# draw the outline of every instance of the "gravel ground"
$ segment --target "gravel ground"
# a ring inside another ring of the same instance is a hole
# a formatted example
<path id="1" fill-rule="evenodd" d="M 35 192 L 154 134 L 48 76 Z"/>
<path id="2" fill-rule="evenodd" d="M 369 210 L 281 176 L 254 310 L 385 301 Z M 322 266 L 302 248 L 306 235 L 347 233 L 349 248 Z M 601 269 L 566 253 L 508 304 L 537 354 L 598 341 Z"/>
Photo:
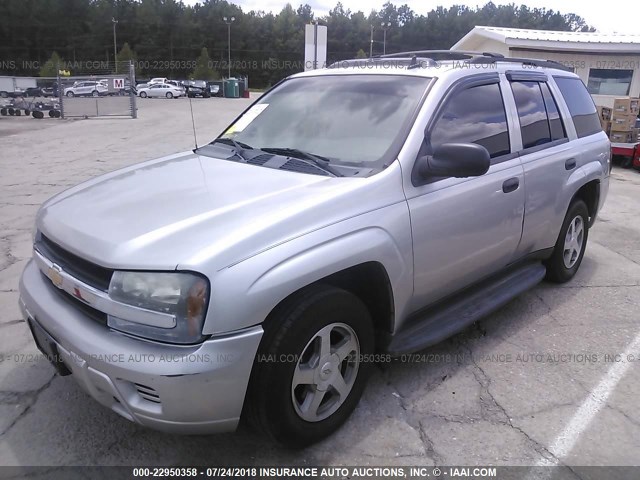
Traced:
<path id="1" fill-rule="evenodd" d="M 139 100 L 139 119 L 42 120 L 0 117 L 0 415 L 0 465 L 271 464 L 390 465 L 531 465 L 547 462 L 571 465 L 638 465 L 640 461 L 640 362 L 616 362 L 615 354 L 631 354 L 640 360 L 640 348 L 628 349 L 640 332 L 640 222 L 638 211 L 640 173 L 614 168 L 608 201 L 592 231 L 582 267 L 573 282 L 562 286 L 541 284 L 486 319 L 411 361 L 379 365 L 355 414 L 336 435 L 300 453 L 286 451 L 244 428 L 235 434 L 201 437 L 179 437 L 140 428 L 97 404 L 77 387 L 72 377 L 58 377 L 47 362 L 26 360 L 37 351 L 18 310 L 17 280 L 31 253 L 31 230 L 36 209 L 47 198 L 86 179 L 137 162 L 194 147 L 188 100 Z M 199 142 L 209 141 L 249 104 L 247 99 L 194 99 L 193 107 Z"/>

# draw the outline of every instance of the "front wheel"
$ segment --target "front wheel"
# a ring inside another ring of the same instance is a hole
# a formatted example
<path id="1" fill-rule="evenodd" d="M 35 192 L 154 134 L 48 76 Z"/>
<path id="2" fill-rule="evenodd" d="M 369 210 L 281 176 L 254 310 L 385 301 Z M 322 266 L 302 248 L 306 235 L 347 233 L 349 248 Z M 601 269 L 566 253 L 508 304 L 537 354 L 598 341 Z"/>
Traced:
<path id="1" fill-rule="evenodd" d="M 277 441 L 289 447 L 300 448 L 319 441 L 337 430 L 353 411 L 361 397 L 371 365 L 370 358 L 374 350 L 374 334 L 369 311 L 359 298 L 344 290 L 329 286 L 317 285 L 303 290 L 277 309 L 265 325 L 265 333 L 255 361 L 247 397 L 246 412 L 251 422 Z"/>
<path id="2" fill-rule="evenodd" d="M 589 219 L 589 214 L 588 209 L 584 201 L 580 200 L 575 200 L 570 206 L 564 221 L 552 255 L 546 262 L 547 272 L 546 276 L 547 280 L 558 283 L 563 283 L 571 280 L 578 270 L 582 261 L 585 252 L 588 237 Z"/>

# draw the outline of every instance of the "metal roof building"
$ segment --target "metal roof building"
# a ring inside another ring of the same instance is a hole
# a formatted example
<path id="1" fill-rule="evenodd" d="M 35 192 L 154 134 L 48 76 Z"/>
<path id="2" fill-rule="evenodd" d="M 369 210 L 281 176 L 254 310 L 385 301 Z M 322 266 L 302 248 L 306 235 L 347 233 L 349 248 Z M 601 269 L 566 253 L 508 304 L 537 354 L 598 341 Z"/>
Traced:
<path id="1" fill-rule="evenodd" d="M 597 104 L 612 106 L 614 98 L 624 96 L 640 97 L 640 35 L 608 34 L 593 32 L 567 32 L 480 26 L 476 26 L 451 48 L 451 50 L 471 50 L 498 53 L 509 56 L 554 60 L 572 68 L 584 81 Z"/>

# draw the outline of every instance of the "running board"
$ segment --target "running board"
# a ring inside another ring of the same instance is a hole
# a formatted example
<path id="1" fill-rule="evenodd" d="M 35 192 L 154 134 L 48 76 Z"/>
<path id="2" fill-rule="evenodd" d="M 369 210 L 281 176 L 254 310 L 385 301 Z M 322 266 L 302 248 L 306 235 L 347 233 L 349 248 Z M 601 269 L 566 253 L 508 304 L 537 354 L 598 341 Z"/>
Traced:
<path id="1" fill-rule="evenodd" d="M 544 277 L 547 269 L 540 263 L 535 262 L 522 265 L 508 270 L 503 274 L 488 279 L 453 296 L 449 299 L 420 311 L 412 315 L 398 333 L 393 336 L 386 350 L 392 355 L 416 352 L 442 341 L 457 333 L 471 324 L 493 312 L 506 304 L 511 300 L 539 283 Z"/>

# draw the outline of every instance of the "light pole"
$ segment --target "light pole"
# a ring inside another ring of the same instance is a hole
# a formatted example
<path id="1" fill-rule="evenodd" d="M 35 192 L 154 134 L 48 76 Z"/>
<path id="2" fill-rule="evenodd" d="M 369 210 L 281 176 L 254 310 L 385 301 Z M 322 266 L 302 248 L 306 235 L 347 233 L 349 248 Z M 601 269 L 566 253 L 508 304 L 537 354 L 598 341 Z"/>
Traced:
<path id="1" fill-rule="evenodd" d="M 373 41 L 374 26 L 372 25 L 370 25 L 370 53 L 369 58 L 372 58 L 373 49 L 374 39 Z"/>
<path id="2" fill-rule="evenodd" d="M 118 20 L 116 20 L 113 16 L 112 19 L 113 27 L 114 47 L 114 57 L 115 73 L 117 73 L 117 52 L 116 33 L 116 25 L 118 24 Z"/>
<path id="3" fill-rule="evenodd" d="M 386 35 L 387 31 L 391 26 L 391 22 L 382 22 L 381 25 L 383 32 L 384 32 L 383 37 L 383 55 L 386 55 Z"/>
<path id="4" fill-rule="evenodd" d="M 227 24 L 228 28 L 228 78 L 230 78 L 231 70 L 231 65 L 230 34 L 230 30 L 231 24 L 235 21 L 235 17 L 231 17 L 229 18 L 225 16 L 224 18 L 223 16 L 223 21 Z"/>

